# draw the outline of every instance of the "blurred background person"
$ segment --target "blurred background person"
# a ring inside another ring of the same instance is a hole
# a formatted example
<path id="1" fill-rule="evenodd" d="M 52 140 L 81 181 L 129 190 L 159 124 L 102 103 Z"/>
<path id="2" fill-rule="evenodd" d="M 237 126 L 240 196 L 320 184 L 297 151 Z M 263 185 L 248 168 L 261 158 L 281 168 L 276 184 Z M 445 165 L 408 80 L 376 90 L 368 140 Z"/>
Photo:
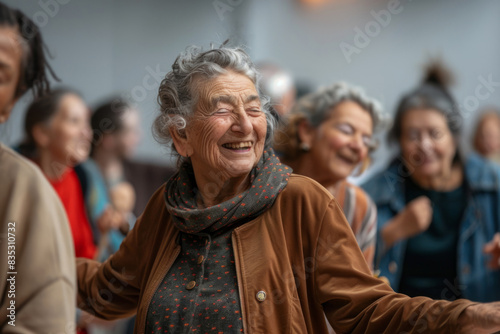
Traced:
<path id="1" fill-rule="evenodd" d="M 75 332 L 75 306 L 76 298 L 74 252 L 68 221 L 60 200 L 44 176 L 35 165 L 0 142 L 0 290 L 2 294 L 0 316 L 0 332 L 8 333 Z M 33 96 L 37 97 L 49 92 L 49 76 L 57 78 L 47 61 L 43 40 L 38 27 L 22 12 L 9 8 L 0 2 L 0 124 L 6 123 L 14 106 L 27 91 L 32 90 Z"/>
<path id="2" fill-rule="evenodd" d="M 473 139 L 473 146 L 476 152 L 482 156 L 497 163 L 500 163 L 500 110 L 491 107 L 482 111 L 478 120 Z"/>
<path id="3" fill-rule="evenodd" d="M 402 97 L 397 109 L 394 123 L 389 139 L 400 147 L 400 154 L 385 171 L 377 175 L 363 186 L 378 207 L 378 225 L 377 256 L 381 258 L 380 267 L 382 275 L 387 276 L 394 290 L 411 296 L 422 295 L 437 299 L 451 299 L 464 298 L 484 302 L 500 300 L 500 265 L 499 261 L 500 249 L 500 204 L 499 199 L 500 169 L 475 155 L 463 160 L 458 145 L 462 120 L 456 104 L 448 90 L 449 76 L 440 64 L 434 63 L 429 66 L 422 84 Z"/>
<path id="4" fill-rule="evenodd" d="M 337 83 L 299 99 L 292 110 L 285 128 L 277 132 L 275 146 L 282 154 L 281 161 L 292 167 L 295 173 L 305 175 L 317 181 L 333 194 L 341 206 L 369 266 L 373 271 L 376 237 L 376 208 L 369 196 L 359 187 L 346 180 L 356 169 L 360 175 L 368 166 L 370 162 L 369 154 L 375 147 L 372 137 L 374 131 L 383 119 L 380 104 L 366 95 L 362 89 L 345 83 Z"/>
<path id="5" fill-rule="evenodd" d="M 91 155 L 92 161 L 96 163 L 104 178 L 112 205 L 126 216 L 129 223 L 119 227 L 124 231 L 128 231 L 133 225 L 135 221 L 135 216 L 132 211 L 135 205 L 135 192 L 131 184 L 125 180 L 124 160 L 132 155 L 136 148 L 140 138 L 140 118 L 137 110 L 129 106 L 126 102 L 117 99 L 108 102 L 98 107 L 92 115 L 91 124 L 93 135 Z"/>
<path id="6" fill-rule="evenodd" d="M 58 89 L 35 100 L 29 106 L 25 116 L 26 139 L 19 147 L 19 151 L 37 164 L 43 172 L 58 194 L 66 210 L 69 220 L 73 237 L 76 257 L 97 258 L 97 241 L 98 237 L 97 224 L 92 224 L 91 221 L 95 214 L 87 213 L 87 201 L 86 190 L 86 185 L 81 182 L 77 172 L 74 167 L 87 159 L 90 149 L 91 134 L 89 123 L 89 110 L 79 95 L 72 90 Z M 104 197 L 98 200 L 99 211 L 103 211 L 105 206 Z"/>
<path id="7" fill-rule="evenodd" d="M 293 76 L 288 72 L 278 66 L 278 65 L 267 62 L 264 62 L 257 65 L 258 70 L 261 75 L 261 81 L 260 88 L 263 92 L 266 95 L 271 99 L 271 104 L 279 116 L 285 116 L 291 109 L 295 102 L 297 91 Z"/>
<path id="8" fill-rule="evenodd" d="M 128 213 L 132 225 L 136 218 L 142 213 L 150 197 L 156 189 L 169 179 L 174 174 L 174 169 L 165 165 L 136 161 L 132 160 L 141 136 L 140 126 L 141 122 L 139 111 L 124 99 L 114 98 L 98 106 L 92 116 L 91 121 L 93 136 L 91 157 L 99 167 L 108 187 L 113 205 Z"/>
<path id="9" fill-rule="evenodd" d="M 108 233 L 121 234 L 117 229 L 124 218 L 110 206 L 104 182 L 97 166 L 91 163 L 84 163 L 87 159 L 90 151 L 92 134 L 90 127 L 90 111 L 80 95 L 71 89 L 57 89 L 33 101 L 28 108 L 25 117 L 26 140 L 19 146 L 19 151 L 37 164 L 59 196 L 67 214 L 72 235 L 76 257 L 104 260 L 117 250 L 119 244 L 109 244 L 113 237 L 108 239 Z M 88 322 L 92 321 L 92 316 L 84 314 L 77 319 L 80 329 L 80 333 L 84 333 Z"/>

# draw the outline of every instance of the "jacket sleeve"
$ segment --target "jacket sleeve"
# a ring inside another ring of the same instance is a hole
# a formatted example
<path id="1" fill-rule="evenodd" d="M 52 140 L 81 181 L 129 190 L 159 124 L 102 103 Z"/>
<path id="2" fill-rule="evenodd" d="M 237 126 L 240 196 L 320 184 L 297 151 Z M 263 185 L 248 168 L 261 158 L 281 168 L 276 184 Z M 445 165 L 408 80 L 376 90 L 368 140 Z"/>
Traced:
<path id="1" fill-rule="evenodd" d="M 140 293 L 141 279 L 144 270 L 141 259 L 141 251 L 140 236 L 142 229 L 141 216 L 136 223 L 135 227 L 130 231 L 122 243 L 118 251 L 103 263 L 92 260 L 82 258 L 78 258 L 76 263 L 77 267 L 78 292 L 77 307 L 100 318 L 111 320 L 126 317 L 135 314 Z"/>
<path id="2" fill-rule="evenodd" d="M 313 280 L 315 296 L 324 309 L 328 320 L 337 333 L 454 333 L 458 332 L 457 323 L 458 318 L 464 309 L 474 303 L 466 300 L 461 300 L 453 302 L 441 301 L 435 301 L 425 297 L 410 298 L 404 295 L 395 293 L 387 284 L 372 276 L 347 222 L 335 200 L 331 200 L 324 214 L 315 249 L 316 269 L 313 273 Z"/>
<path id="3" fill-rule="evenodd" d="M 16 180 L 15 184 L 9 191 L 9 197 L 0 206 L 0 217 L 6 220 L 1 222 L 0 241 L 0 265 L 3 282 L 0 286 L 5 287 L 0 314 L 0 333 L 69 333 L 75 331 L 75 273 L 73 245 L 69 226 L 63 206 L 54 191 L 41 174 L 37 174 L 35 179 L 26 177 L 27 171 L 24 178 Z M 7 261 L 8 254 L 16 256 L 13 269 Z M 15 308 L 14 313 L 6 308 L 11 307 L 13 301 Z M 2 210 L 2 205 L 6 205 L 6 211 Z M 12 275 L 7 272 L 18 272 Z M 15 321 L 8 325 L 11 320 Z"/>

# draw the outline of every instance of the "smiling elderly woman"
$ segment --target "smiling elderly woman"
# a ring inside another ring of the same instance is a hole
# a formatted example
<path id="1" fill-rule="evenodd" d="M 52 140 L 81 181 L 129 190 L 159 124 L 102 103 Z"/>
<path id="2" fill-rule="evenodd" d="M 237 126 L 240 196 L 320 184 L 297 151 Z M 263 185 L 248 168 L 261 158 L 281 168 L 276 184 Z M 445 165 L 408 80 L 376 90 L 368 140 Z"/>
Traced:
<path id="1" fill-rule="evenodd" d="M 269 146 L 273 125 L 268 108 L 259 93 L 256 69 L 243 50 L 223 47 L 206 51 L 192 47 L 179 56 L 161 84 L 159 94 L 161 113 L 155 125 L 157 137 L 172 144 L 180 157 L 179 172 L 153 195 L 146 209 L 124 241 L 119 251 L 103 264 L 85 259 L 78 259 L 79 294 L 78 306 L 103 318 L 112 319 L 137 314 L 135 333 L 213 333 L 327 333 L 324 312 L 335 330 L 345 333 L 416 332 L 457 332 L 466 329 L 461 325 L 476 326 L 480 323 L 490 329 L 500 329 L 499 305 L 476 305 L 464 300 L 454 302 L 436 301 L 422 297 L 412 299 L 393 292 L 388 285 L 372 276 L 347 222 L 332 195 L 311 179 L 291 174 L 291 169 L 280 163 Z"/>

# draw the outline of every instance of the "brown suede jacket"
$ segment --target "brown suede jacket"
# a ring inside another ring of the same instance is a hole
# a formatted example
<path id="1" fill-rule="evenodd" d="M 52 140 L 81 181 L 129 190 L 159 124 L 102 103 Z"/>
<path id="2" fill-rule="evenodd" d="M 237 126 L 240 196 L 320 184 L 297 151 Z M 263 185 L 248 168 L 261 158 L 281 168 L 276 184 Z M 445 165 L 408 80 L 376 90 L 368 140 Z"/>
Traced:
<path id="1" fill-rule="evenodd" d="M 232 237 L 245 333 L 328 333 L 324 314 L 337 333 L 458 333 L 457 320 L 462 311 L 473 303 L 463 300 L 453 302 L 437 301 L 422 297 L 412 298 L 394 293 L 389 286 L 372 276 L 341 209 L 333 197 L 319 184 L 304 176 L 292 175 L 287 186 L 277 198 L 272 208 L 257 218 L 233 230 Z M 107 320 L 137 314 L 135 333 L 144 333 L 146 317 L 151 299 L 157 287 L 165 276 L 180 251 L 177 239 L 179 232 L 171 220 L 164 203 L 162 186 L 152 197 L 142 215 L 116 254 L 103 264 L 84 259 L 78 259 L 78 307 Z M 263 301 L 261 293 L 257 296 L 262 290 L 267 294 Z"/>

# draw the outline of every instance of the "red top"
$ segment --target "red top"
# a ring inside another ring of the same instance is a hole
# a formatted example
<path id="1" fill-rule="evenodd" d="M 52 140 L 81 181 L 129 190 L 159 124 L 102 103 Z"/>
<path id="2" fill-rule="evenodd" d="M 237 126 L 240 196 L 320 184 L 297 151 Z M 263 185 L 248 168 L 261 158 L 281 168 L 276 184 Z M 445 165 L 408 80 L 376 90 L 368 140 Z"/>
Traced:
<path id="1" fill-rule="evenodd" d="M 70 225 L 74 244 L 76 257 L 81 257 L 93 259 L 96 253 L 96 247 L 93 241 L 93 237 L 91 227 L 87 217 L 81 184 L 75 171 L 71 168 L 62 175 L 61 179 L 57 180 L 49 180 L 60 198 L 66 211 Z"/>

